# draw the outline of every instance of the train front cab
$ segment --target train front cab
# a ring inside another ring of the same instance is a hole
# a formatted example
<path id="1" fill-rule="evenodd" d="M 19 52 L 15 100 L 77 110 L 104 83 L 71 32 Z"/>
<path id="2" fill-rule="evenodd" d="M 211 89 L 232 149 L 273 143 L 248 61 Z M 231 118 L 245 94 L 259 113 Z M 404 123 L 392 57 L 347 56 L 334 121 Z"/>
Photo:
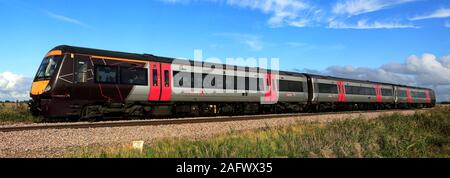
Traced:
<path id="1" fill-rule="evenodd" d="M 41 115 L 47 116 L 51 110 L 50 104 L 52 96 L 51 96 L 50 92 L 55 81 L 55 76 L 59 70 L 63 59 L 63 55 L 61 50 L 53 50 L 48 52 L 42 61 L 39 67 L 35 77 L 33 81 L 30 93 L 30 96 L 32 99 L 29 104 L 32 114 L 36 116 Z"/>

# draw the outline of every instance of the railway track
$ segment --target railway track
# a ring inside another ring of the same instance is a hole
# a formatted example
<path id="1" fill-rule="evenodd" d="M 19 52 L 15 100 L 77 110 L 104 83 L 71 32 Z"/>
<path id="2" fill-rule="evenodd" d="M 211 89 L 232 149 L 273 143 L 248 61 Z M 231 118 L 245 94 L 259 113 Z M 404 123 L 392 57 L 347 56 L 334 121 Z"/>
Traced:
<path id="1" fill-rule="evenodd" d="M 10 127 L 6 126 L 0 127 L 0 132 L 28 131 L 33 130 L 58 129 L 72 129 L 91 128 L 114 127 L 146 126 L 159 125 L 169 125 L 199 123 L 222 122 L 234 121 L 255 120 L 269 119 L 287 117 L 310 116 L 336 114 L 368 113 L 396 111 L 400 109 L 392 109 L 390 110 L 361 111 L 352 111 L 332 112 L 310 113 L 300 113 L 280 114 L 258 115 L 227 116 L 204 117 L 194 118 L 163 119 L 153 120 L 143 120 L 121 121 L 107 121 L 103 122 L 83 123 L 68 123 L 46 124 L 42 124 L 19 126 L 12 126 Z M 425 109 L 416 109 L 419 110 L 427 110 Z"/>

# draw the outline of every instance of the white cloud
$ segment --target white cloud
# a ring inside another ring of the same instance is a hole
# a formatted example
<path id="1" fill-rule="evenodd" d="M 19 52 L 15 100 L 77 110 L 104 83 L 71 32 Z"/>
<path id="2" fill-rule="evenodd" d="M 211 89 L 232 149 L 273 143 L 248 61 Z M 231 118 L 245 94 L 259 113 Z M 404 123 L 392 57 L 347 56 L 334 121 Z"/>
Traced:
<path id="1" fill-rule="evenodd" d="M 267 22 L 269 26 L 274 28 L 279 27 L 286 25 L 298 27 L 304 27 L 308 25 L 311 21 L 320 17 L 321 10 L 319 10 L 307 3 L 306 0 L 159 0 L 168 3 L 173 3 L 186 4 L 192 2 L 204 2 L 223 3 L 228 5 L 242 8 L 246 8 L 260 11 L 263 13 L 270 15 L 270 16 Z"/>
<path id="2" fill-rule="evenodd" d="M 216 36 L 230 38 L 230 39 L 238 42 L 248 47 L 253 50 L 258 51 L 263 49 L 263 42 L 262 42 L 260 37 L 256 35 L 239 33 L 216 33 L 212 35 Z"/>
<path id="3" fill-rule="evenodd" d="M 31 79 L 20 75 L 9 72 L 2 72 L 4 73 L 0 73 L 0 100 L 25 100 L 29 99 L 29 90 L 31 86 Z"/>
<path id="4" fill-rule="evenodd" d="M 44 11 L 45 14 L 49 17 L 63 22 L 77 25 L 83 27 L 87 28 L 91 28 L 90 26 L 83 22 L 76 19 L 65 16 L 58 14 L 52 13 L 54 12 Z"/>
<path id="5" fill-rule="evenodd" d="M 450 17 L 450 8 L 448 9 L 439 9 L 432 13 L 431 14 L 418 16 L 411 18 L 409 19 L 414 21 L 416 20 L 420 20 L 436 18 L 445 18 Z"/>
<path id="6" fill-rule="evenodd" d="M 417 28 L 419 27 L 409 24 L 405 24 L 397 22 L 384 22 L 376 21 L 372 23 L 367 23 L 367 20 L 358 20 L 355 25 L 344 23 L 347 21 L 353 16 L 381 10 L 410 2 L 419 1 L 417 0 L 339 0 L 337 3 L 331 2 L 332 9 L 327 9 L 327 7 L 318 6 L 314 1 L 306 0 L 159 0 L 168 3 L 179 3 L 186 4 L 192 2 L 206 2 L 222 4 L 261 11 L 261 12 L 270 16 L 267 22 L 268 26 L 274 28 L 285 26 L 289 26 L 301 28 L 305 27 L 324 26 L 334 29 L 386 29 L 409 28 Z"/>
<path id="7" fill-rule="evenodd" d="M 401 4 L 415 1 L 417 0 L 342 0 L 344 1 L 340 1 L 335 4 L 332 11 L 337 14 L 342 14 L 350 16 L 358 15 L 366 13 L 373 12 L 381 10 L 395 6 Z"/>
<path id="8" fill-rule="evenodd" d="M 296 71 L 299 71 L 324 75 L 328 75 L 355 79 L 377 81 L 398 84 L 420 86 L 433 88 L 436 92 L 439 101 L 450 101 L 450 56 L 445 56 L 439 59 L 431 54 L 424 54 L 421 58 L 414 55 L 408 57 L 404 63 L 392 63 L 383 65 L 378 68 L 371 68 L 347 66 L 333 66 L 329 67 L 324 71 L 311 70 L 307 69 Z"/>
<path id="9" fill-rule="evenodd" d="M 414 55 L 409 57 L 404 64 L 395 63 L 387 64 L 382 66 L 381 68 L 394 73 L 411 75 L 415 76 L 416 80 L 417 80 L 418 84 L 425 85 L 450 85 L 450 56 L 446 56 L 441 58 L 442 59 L 437 59 L 435 55 L 429 54 L 424 54 L 421 58 Z"/>
<path id="10" fill-rule="evenodd" d="M 270 14 L 271 16 L 267 22 L 270 27 L 278 27 L 282 26 L 286 24 L 291 26 L 300 27 L 305 27 L 312 20 L 313 16 L 318 17 L 318 13 L 321 13 L 317 9 L 316 11 L 314 7 L 302 0 L 261 0 L 257 1 L 253 0 L 227 0 L 228 5 L 259 10 L 266 14 Z"/>
<path id="11" fill-rule="evenodd" d="M 389 29 L 408 28 L 420 28 L 420 27 L 410 24 L 404 24 L 397 22 L 380 22 L 376 21 L 369 24 L 367 20 L 363 19 L 364 20 L 360 20 L 355 24 L 348 24 L 344 22 L 340 21 L 331 21 L 329 24 L 328 28 L 337 29 Z"/>

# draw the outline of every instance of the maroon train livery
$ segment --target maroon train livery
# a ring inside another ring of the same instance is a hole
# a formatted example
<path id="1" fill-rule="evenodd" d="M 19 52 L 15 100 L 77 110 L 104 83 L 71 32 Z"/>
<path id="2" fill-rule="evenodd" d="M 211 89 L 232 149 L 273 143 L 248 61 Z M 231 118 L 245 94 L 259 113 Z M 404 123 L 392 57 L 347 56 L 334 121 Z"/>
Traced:
<path id="1" fill-rule="evenodd" d="M 93 118 L 98 119 L 106 116 L 143 117 L 151 117 L 181 115 L 194 115 L 245 114 L 320 111 L 394 108 L 412 108 L 433 107 L 436 101 L 434 91 L 430 89 L 385 83 L 280 71 L 272 71 L 260 68 L 238 66 L 201 62 L 175 59 L 145 54 L 136 54 L 66 46 L 58 46 L 47 53 L 40 66 L 32 85 L 31 94 L 30 109 L 34 115 L 41 115 L 49 118 L 60 117 L 89 119 Z"/>

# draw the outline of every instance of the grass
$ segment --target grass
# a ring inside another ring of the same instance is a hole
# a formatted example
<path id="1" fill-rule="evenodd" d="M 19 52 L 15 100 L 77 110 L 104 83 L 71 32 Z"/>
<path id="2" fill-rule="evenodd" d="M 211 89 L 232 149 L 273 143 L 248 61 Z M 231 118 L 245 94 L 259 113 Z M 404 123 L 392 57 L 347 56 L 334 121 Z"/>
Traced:
<path id="1" fill-rule="evenodd" d="M 31 113 L 29 112 L 28 107 L 26 103 L 0 103 L 0 124 L 13 123 L 19 122 L 23 123 L 27 123 L 38 122 L 40 118 L 33 117 Z"/>
<path id="2" fill-rule="evenodd" d="M 235 131 L 202 140 L 170 139 L 157 140 L 145 146 L 143 152 L 138 151 L 126 145 L 113 147 L 87 147 L 78 149 L 75 153 L 67 155 L 67 157 L 85 157 L 92 158 L 117 157 L 121 158 L 138 157 L 161 158 L 277 158 L 320 157 L 347 157 L 392 158 L 431 157 L 450 158 L 450 107 L 438 107 L 429 111 L 407 116 L 395 114 L 370 120 L 364 119 L 358 119 L 332 122 L 327 124 L 311 123 L 300 123 L 291 126 L 261 129 L 249 131 Z"/>

